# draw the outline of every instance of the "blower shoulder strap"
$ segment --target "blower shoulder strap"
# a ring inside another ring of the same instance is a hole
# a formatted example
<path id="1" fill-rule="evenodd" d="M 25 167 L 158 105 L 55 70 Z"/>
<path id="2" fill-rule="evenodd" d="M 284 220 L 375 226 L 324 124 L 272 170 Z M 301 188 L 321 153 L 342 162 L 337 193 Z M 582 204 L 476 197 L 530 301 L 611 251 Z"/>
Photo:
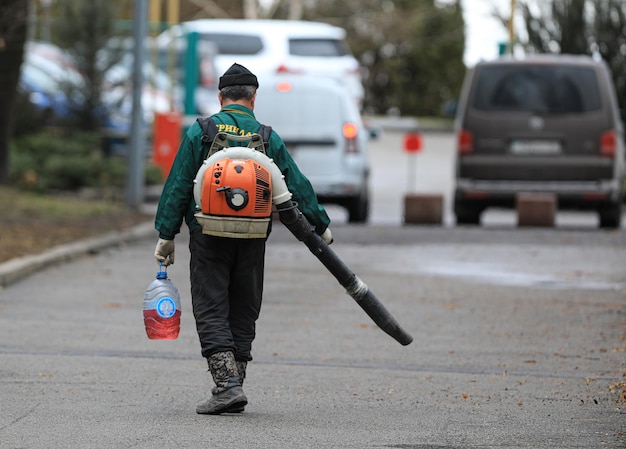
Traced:
<path id="1" fill-rule="evenodd" d="M 217 127 L 212 117 L 200 117 L 196 119 L 200 126 L 203 133 L 201 140 L 203 145 L 210 145 L 218 133 Z"/>
<path id="2" fill-rule="evenodd" d="M 196 120 L 200 126 L 203 133 L 201 140 L 204 146 L 209 146 L 207 157 L 224 148 L 228 147 L 228 140 L 239 141 L 245 141 L 249 142 L 248 146 L 257 149 L 265 154 L 269 145 L 269 141 L 272 131 L 271 126 L 261 125 L 257 133 L 247 136 L 239 136 L 217 131 L 217 127 L 212 117 L 201 117 Z"/>
<path id="3" fill-rule="evenodd" d="M 264 147 L 266 151 L 267 150 L 269 146 L 269 142 L 272 131 L 272 127 L 267 125 L 261 124 L 258 133 L 261 137 L 264 143 Z"/>

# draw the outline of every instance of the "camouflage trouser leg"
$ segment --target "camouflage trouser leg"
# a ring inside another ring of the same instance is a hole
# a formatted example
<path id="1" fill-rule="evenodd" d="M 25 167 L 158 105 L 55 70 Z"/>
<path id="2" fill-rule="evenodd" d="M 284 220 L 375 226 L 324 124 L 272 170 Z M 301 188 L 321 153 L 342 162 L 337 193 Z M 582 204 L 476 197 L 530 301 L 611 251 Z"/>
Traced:
<path id="1" fill-rule="evenodd" d="M 240 384 L 243 386 L 244 380 L 246 376 L 247 361 L 236 361 L 237 370 L 239 375 Z"/>
<path id="2" fill-rule="evenodd" d="M 226 352 L 219 352 L 211 355 L 208 359 L 209 370 L 212 376 L 216 386 L 212 389 L 212 393 L 215 395 L 234 387 L 241 386 L 240 377 L 233 352 L 230 351 Z"/>

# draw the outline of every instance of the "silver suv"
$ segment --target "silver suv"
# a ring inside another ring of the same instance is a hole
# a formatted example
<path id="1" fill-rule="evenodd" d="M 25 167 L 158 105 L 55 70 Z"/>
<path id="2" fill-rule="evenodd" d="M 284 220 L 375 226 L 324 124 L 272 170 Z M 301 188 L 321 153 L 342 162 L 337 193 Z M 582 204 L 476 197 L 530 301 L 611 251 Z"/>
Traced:
<path id="1" fill-rule="evenodd" d="M 281 136 L 293 158 L 303 173 L 309 178 L 321 203 L 337 204 L 347 209 L 349 222 L 367 222 L 370 204 L 369 181 L 370 168 L 368 159 L 367 144 L 370 135 L 363 125 L 358 107 L 351 93 L 337 81 L 330 78 L 286 75 L 267 78 L 261 82 L 255 105 L 255 116 L 260 122 L 270 126 Z"/>
<path id="2" fill-rule="evenodd" d="M 454 210 L 458 224 L 478 224 L 482 212 L 489 206 L 514 207 L 517 194 L 521 192 L 539 192 L 555 194 L 559 209 L 588 209 L 598 211 L 600 227 L 615 228 L 620 226 L 624 186 L 624 133 L 612 80 L 604 63 L 585 56 L 545 55 L 519 60 L 505 58 L 477 64 L 468 74 L 464 84 L 455 125 L 457 136 L 457 159 Z"/>

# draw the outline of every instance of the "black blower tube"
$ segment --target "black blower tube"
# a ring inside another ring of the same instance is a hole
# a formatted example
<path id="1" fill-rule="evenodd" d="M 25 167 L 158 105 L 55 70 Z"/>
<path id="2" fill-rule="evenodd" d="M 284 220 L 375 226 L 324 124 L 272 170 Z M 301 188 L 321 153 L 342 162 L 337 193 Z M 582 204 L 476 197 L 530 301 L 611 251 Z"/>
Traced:
<path id="1" fill-rule="evenodd" d="M 315 231 L 312 226 L 297 207 L 297 203 L 290 201 L 276 205 L 280 220 L 298 240 L 302 241 L 309 249 L 323 264 L 346 290 L 347 292 L 378 326 L 385 332 L 401 344 L 406 346 L 413 341 L 412 336 L 402 329 L 399 324 L 370 290 L 343 262 Z"/>

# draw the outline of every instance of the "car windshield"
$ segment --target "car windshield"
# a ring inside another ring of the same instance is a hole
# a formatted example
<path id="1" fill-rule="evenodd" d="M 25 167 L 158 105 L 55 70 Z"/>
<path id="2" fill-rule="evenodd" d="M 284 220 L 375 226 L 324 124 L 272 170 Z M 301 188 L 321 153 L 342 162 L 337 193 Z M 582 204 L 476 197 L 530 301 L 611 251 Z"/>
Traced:
<path id="1" fill-rule="evenodd" d="M 473 101 L 473 107 L 479 110 L 488 111 L 511 111 L 562 114 L 581 113 L 599 110 L 601 105 L 598 83 L 594 70 L 586 67 L 566 66 L 530 65 L 526 66 L 514 65 L 482 67 Z"/>
<path id="2" fill-rule="evenodd" d="M 341 41 L 334 39 L 322 39 L 298 38 L 298 39 L 289 39 L 289 51 L 291 55 L 298 56 L 321 57 L 334 57 L 350 55 L 350 53 L 346 45 Z"/>

